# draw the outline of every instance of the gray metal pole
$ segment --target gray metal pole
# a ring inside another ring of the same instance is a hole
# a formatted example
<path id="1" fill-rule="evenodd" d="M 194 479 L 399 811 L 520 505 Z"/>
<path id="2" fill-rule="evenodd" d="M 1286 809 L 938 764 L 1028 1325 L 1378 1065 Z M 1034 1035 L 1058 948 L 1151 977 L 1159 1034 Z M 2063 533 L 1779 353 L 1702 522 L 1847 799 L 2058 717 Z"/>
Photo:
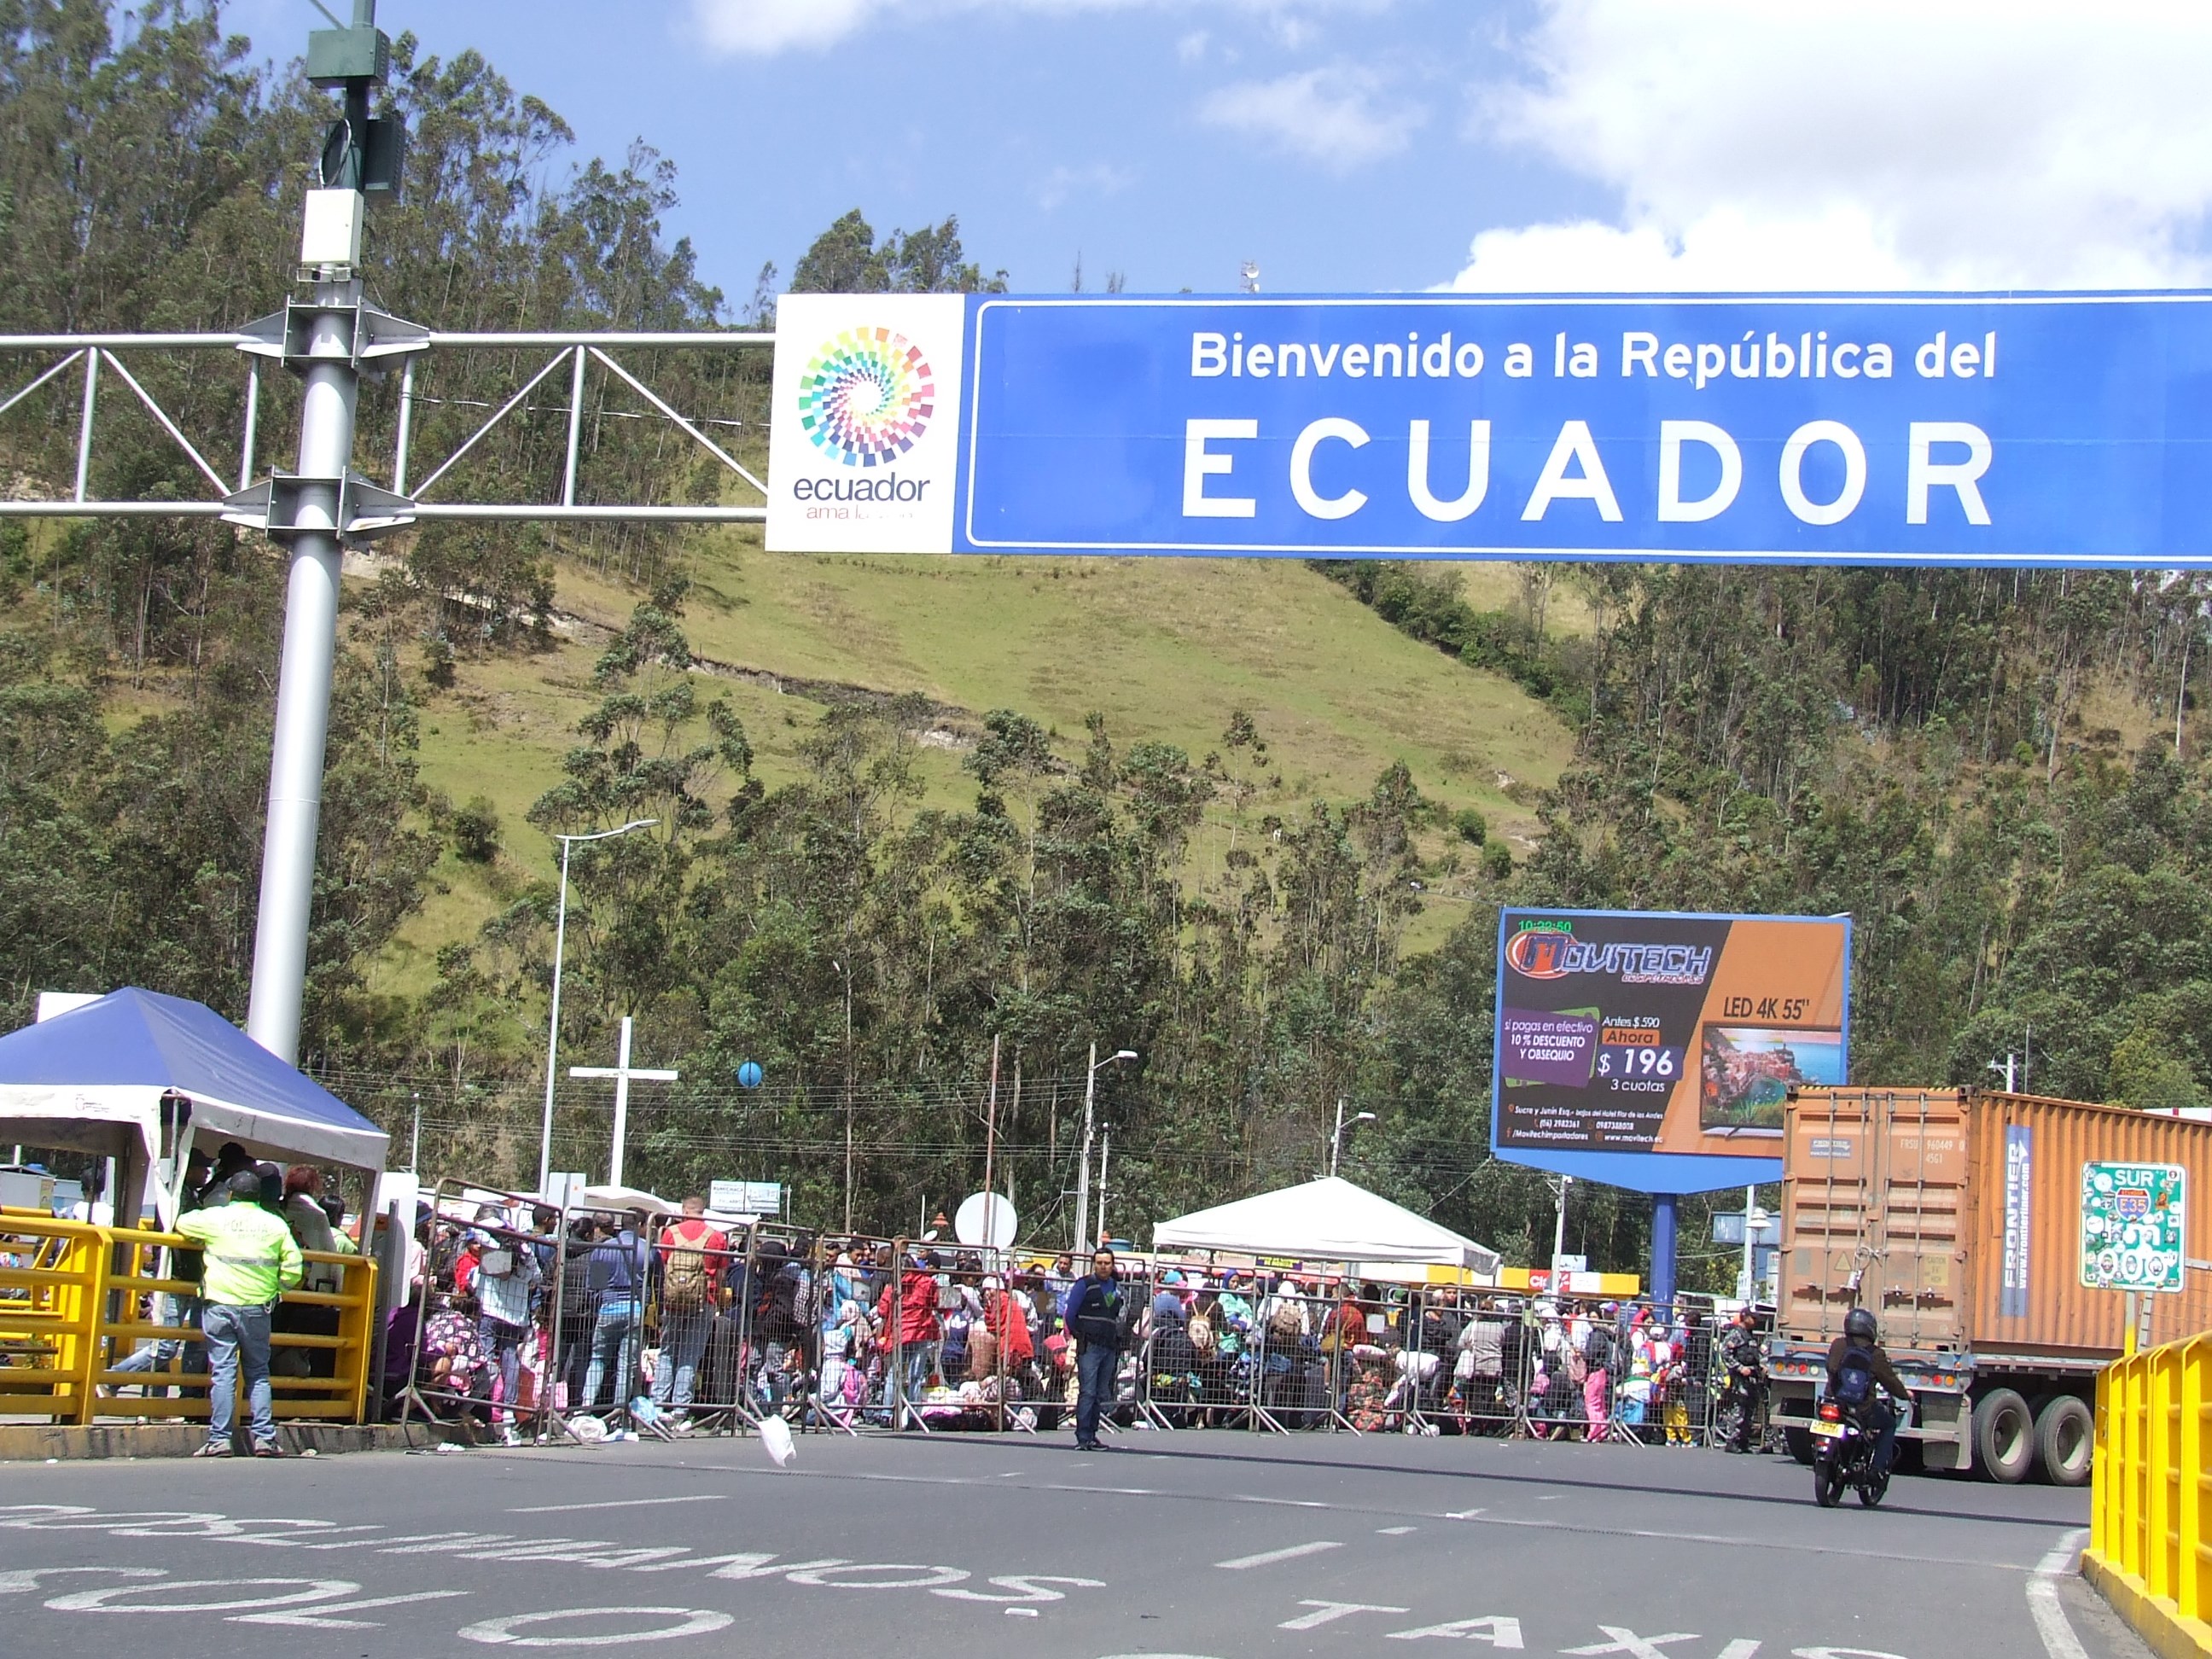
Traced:
<path id="1" fill-rule="evenodd" d="M 302 483 L 292 543 L 247 1031 L 260 1044 L 289 1064 L 297 1058 L 332 674 L 342 553 L 339 480 L 346 475 L 353 446 L 358 377 L 352 358 L 351 319 L 362 296 L 359 281 L 317 283 L 316 301 L 325 307 L 313 320 L 302 406 L 299 467 Z"/>
<path id="2" fill-rule="evenodd" d="M 1090 1242 L 1085 1238 L 1089 1217 L 1090 1163 L 1097 1070 L 1096 1041 L 1089 1045 L 1082 1149 L 1079 1166 L 1075 1235 L 1072 1248 L 1078 1253 L 1090 1249 Z"/>
<path id="3" fill-rule="evenodd" d="M 571 837 L 562 836 L 558 908 L 556 914 L 556 944 L 549 1015 L 549 1036 L 538 1189 L 540 1197 L 547 1196 L 550 1186 L 550 1140 L 553 1118 L 561 984 L 565 945 L 565 913 Z"/>

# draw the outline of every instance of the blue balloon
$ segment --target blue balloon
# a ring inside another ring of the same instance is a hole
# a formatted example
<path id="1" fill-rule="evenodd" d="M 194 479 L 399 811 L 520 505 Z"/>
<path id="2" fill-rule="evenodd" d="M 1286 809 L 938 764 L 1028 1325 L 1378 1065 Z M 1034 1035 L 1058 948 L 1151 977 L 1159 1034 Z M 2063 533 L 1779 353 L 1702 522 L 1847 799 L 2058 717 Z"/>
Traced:
<path id="1" fill-rule="evenodd" d="M 741 1087 L 748 1090 L 757 1089 L 761 1085 L 764 1077 L 762 1068 L 757 1062 L 747 1060 L 740 1065 L 737 1071 L 737 1079 Z"/>

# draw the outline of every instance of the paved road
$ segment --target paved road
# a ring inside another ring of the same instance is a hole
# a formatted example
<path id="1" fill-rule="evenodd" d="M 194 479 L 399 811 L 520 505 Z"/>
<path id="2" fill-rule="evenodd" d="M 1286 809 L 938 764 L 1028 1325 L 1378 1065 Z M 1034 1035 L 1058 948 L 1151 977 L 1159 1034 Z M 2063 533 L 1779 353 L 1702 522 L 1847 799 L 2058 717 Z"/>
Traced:
<path id="1" fill-rule="evenodd" d="M 1786 1460 L 1631 1449 L 1351 1436 L 1282 1438 L 1218 1433 L 1123 1436 L 1124 1451 L 1084 1455 L 1060 1438 L 803 1439 L 794 1464 L 779 1472 L 751 1440 L 358 1455 L 276 1462 L 148 1462 L 9 1466 L 0 1472 L 0 1625 L 15 1659 L 122 1649 L 169 1659 L 482 1655 L 489 1649 L 650 1648 L 667 1656 L 939 1651 L 985 1656 L 1210 1656 L 1395 1654 L 1399 1643 L 1467 1642 L 1499 1650 L 1646 1659 L 2139 1659 L 2144 1650 L 2059 1564 L 2079 1545 L 2085 1493 L 1900 1479 L 1881 1511 L 1816 1510 L 1808 1474 Z"/>

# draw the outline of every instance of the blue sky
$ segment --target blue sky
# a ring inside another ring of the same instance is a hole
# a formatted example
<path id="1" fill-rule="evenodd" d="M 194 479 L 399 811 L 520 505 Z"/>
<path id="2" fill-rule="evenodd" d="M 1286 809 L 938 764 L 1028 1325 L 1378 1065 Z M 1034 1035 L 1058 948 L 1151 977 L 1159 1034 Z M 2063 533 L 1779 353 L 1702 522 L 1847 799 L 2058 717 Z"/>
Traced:
<path id="1" fill-rule="evenodd" d="M 2207 282 L 2205 211 L 2212 198 L 2212 12 L 2182 0 L 382 0 L 380 22 L 445 54 L 471 46 L 573 124 L 583 153 L 616 156 L 641 136 L 679 164 L 684 204 L 670 228 L 695 240 L 706 276 L 742 302 L 764 259 L 788 271 L 815 232 L 854 205 L 881 231 L 959 214 L 970 256 L 1009 270 L 1018 290 L 1066 289 L 1079 254 L 1089 288 L 1122 270 L 1133 291 L 1232 289 L 1241 259 L 1256 260 L 1268 292 L 1488 288 L 2089 285 Z M 228 15 L 270 54 L 294 52 L 315 17 L 306 0 L 234 0 Z"/>

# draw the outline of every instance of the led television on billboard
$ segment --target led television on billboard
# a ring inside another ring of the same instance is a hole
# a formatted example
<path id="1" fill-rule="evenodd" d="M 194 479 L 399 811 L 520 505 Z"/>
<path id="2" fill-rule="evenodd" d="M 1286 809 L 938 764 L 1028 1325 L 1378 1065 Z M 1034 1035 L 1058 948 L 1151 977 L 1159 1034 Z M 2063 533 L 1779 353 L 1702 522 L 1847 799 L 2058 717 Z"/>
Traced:
<path id="1" fill-rule="evenodd" d="M 1493 1152 L 1506 1159 L 1641 1190 L 1680 1193 L 1779 1178 L 1784 1103 L 1791 1087 L 1847 1082 L 1849 919 L 1506 909 L 1501 915 L 1493 1085 Z"/>

